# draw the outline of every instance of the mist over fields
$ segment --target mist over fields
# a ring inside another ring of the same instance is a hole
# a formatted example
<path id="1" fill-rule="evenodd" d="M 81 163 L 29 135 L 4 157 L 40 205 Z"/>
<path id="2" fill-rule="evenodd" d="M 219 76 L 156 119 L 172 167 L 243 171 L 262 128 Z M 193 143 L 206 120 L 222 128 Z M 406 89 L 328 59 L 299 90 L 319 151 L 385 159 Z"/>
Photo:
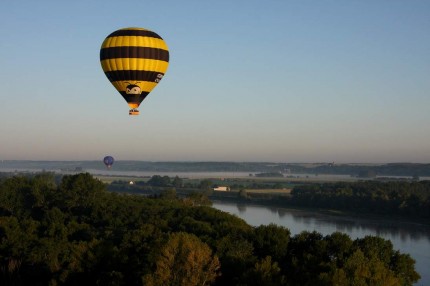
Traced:
<path id="1" fill-rule="evenodd" d="M 335 174 L 365 177 L 382 176 L 395 176 L 426 177 L 430 176 L 430 164 L 408 163 L 368 164 L 337 164 L 332 162 L 326 163 L 288 163 L 266 162 L 177 162 L 126 161 L 116 160 L 112 169 L 116 171 L 140 171 L 163 172 L 248 172 L 252 173 L 259 172 L 266 172 L 281 173 L 286 176 L 289 174 Z M 0 162 L 0 171 L 28 170 L 65 171 L 84 171 L 89 169 L 98 170 L 105 170 L 106 168 L 101 160 L 99 161 L 32 161 L 10 160 L 4 160 Z"/>

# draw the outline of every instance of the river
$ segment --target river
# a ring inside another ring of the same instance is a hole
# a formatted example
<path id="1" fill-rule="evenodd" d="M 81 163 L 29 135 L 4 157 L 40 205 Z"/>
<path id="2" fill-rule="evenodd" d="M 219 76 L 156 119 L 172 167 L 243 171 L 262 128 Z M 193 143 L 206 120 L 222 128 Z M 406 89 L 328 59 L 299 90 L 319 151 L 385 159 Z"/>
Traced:
<path id="1" fill-rule="evenodd" d="M 283 208 L 239 204 L 223 202 L 215 202 L 213 205 L 214 208 L 233 214 L 243 219 L 252 226 L 266 225 L 272 223 L 286 227 L 290 230 L 292 236 L 304 231 L 316 231 L 324 235 L 328 235 L 336 231 L 348 234 L 352 239 L 361 238 L 367 235 L 379 236 L 392 242 L 393 248 L 401 252 L 410 254 L 416 261 L 416 271 L 421 275 L 421 279 L 414 285 L 421 286 L 430 285 L 430 226 L 411 222 L 401 222 L 397 220 L 383 219 L 364 217 L 359 218 L 347 215 L 332 215 L 316 211 L 306 210 L 287 209 Z"/>

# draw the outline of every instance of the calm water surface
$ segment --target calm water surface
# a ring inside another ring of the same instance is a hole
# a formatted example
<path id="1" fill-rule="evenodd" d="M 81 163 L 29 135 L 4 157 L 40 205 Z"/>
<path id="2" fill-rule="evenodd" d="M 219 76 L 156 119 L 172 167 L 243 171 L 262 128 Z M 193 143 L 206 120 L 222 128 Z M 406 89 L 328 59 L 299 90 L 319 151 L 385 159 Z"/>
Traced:
<path id="1" fill-rule="evenodd" d="M 316 211 L 287 209 L 282 208 L 247 205 L 240 205 L 232 203 L 217 202 L 212 205 L 217 209 L 239 216 L 252 226 L 266 225 L 270 223 L 274 223 L 288 228 L 293 236 L 303 231 L 316 231 L 324 235 L 328 235 L 336 231 L 348 234 L 352 239 L 361 238 L 367 235 L 378 236 L 392 241 L 394 249 L 410 254 L 416 261 L 416 270 L 420 273 L 421 278 L 416 285 L 430 286 L 430 226 L 408 222 L 401 222 L 397 220 L 370 218 L 360 218 L 344 215 L 332 215 Z"/>

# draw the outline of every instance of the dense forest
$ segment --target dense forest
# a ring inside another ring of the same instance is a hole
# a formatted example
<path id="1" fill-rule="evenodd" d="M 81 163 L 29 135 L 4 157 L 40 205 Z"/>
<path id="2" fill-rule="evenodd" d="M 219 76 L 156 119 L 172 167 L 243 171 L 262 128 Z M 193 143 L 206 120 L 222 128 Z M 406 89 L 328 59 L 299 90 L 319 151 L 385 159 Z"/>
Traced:
<path id="1" fill-rule="evenodd" d="M 430 181 L 410 182 L 385 182 L 365 181 L 363 182 L 346 183 L 344 182 L 307 185 L 295 186 L 291 193 L 292 196 L 291 203 L 296 205 L 329 208 L 344 210 L 350 210 L 356 212 L 365 212 L 384 214 L 393 214 L 413 218 L 418 218 L 425 219 L 430 218 Z"/>
<path id="2" fill-rule="evenodd" d="M 410 256 L 394 250 L 390 241 L 377 237 L 369 236 L 354 240 L 341 232 L 325 236 L 315 232 L 305 232 L 292 236 L 287 228 L 271 224 L 257 227 L 252 227 L 239 218 L 217 210 L 207 205 L 208 201 L 198 194 L 177 198 L 174 186 L 150 197 L 131 194 L 121 194 L 107 191 L 107 186 L 87 173 L 59 177 L 48 173 L 29 176 L 15 176 L 0 179 L 0 285 L 241 285 L 411 285 L 420 279 L 414 268 L 415 262 Z"/>

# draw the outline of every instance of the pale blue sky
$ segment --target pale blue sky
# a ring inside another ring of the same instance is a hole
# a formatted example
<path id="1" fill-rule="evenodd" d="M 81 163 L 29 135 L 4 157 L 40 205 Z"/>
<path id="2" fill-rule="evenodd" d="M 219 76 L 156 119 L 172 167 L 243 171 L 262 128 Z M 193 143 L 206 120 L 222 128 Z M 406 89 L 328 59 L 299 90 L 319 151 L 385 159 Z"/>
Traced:
<path id="1" fill-rule="evenodd" d="M 430 1 L 422 0 L 339 0 L 289 1 L 285 0 L 151 1 L 91 1 L 85 0 L 63 1 L 0 1 L 0 159 L 61 160 L 98 160 L 108 153 L 118 160 L 256 161 L 297 162 L 430 162 Z M 106 79 L 99 64 L 99 49 L 104 38 L 114 30 L 131 26 L 148 28 L 160 34 L 168 44 L 170 51 L 170 65 L 165 77 L 140 106 L 141 116 L 129 117 L 127 104 Z"/>

